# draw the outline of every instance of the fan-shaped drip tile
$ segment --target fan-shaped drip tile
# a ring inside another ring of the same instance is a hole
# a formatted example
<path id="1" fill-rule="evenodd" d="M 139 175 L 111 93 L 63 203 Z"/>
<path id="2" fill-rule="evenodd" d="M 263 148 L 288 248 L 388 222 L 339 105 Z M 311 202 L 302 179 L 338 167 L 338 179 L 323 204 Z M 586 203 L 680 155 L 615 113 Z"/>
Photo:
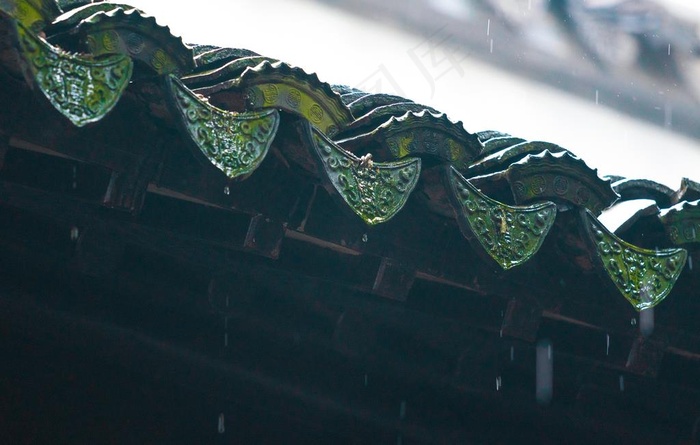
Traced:
<path id="1" fill-rule="evenodd" d="M 258 167 L 265 157 L 274 138 L 279 124 L 279 113 L 275 110 L 267 110 L 260 112 L 237 113 L 219 109 L 209 104 L 185 87 L 176 77 L 171 75 L 167 81 L 171 95 L 171 102 L 182 128 L 194 144 L 199 158 L 203 157 L 230 178 L 242 178 L 249 175 Z"/>
<path id="2" fill-rule="evenodd" d="M 672 242 L 677 245 L 683 245 L 700 243 L 700 200 L 690 202 L 684 201 L 670 208 L 661 211 L 659 218 Z"/>
<path id="3" fill-rule="evenodd" d="M 315 74 L 309 74 L 299 68 L 293 67 L 281 62 L 263 62 L 255 67 L 246 69 L 241 75 L 238 81 L 238 86 L 244 88 L 250 106 L 255 109 L 278 108 L 288 112 L 302 116 L 327 136 L 333 136 L 342 128 L 352 121 L 352 116 L 348 108 L 342 101 L 339 94 L 333 91 L 330 85 L 320 81 Z"/>
<path id="4" fill-rule="evenodd" d="M 581 217 L 587 238 L 594 254 L 594 259 L 605 272 L 617 289 L 638 311 L 655 306 L 661 302 L 670 292 L 684 267 L 687 257 L 687 252 L 683 249 L 671 249 L 655 250 L 643 249 L 628 243 L 613 234 L 587 209 L 581 209 Z"/>
<path id="5" fill-rule="evenodd" d="M 538 203 L 531 206 L 510 206 L 490 198 L 482 193 L 458 172 L 455 167 L 445 167 L 444 182 L 451 202 L 454 208 L 461 231 L 477 250 L 484 252 L 504 269 L 509 269 L 524 263 L 537 253 L 555 220 L 557 211 L 556 204 L 549 202 Z"/>
<path id="6" fill-rule="evenodd" d="M 159 74 L 182 74 L 190 71 L 195 68 L 192 49 L 183 43 L 182 39 L 173 35 L 168 27 L 159 25 L 153 17 L 145 15 L 137 9 L 127 9 L 117 8 L 107 12 L 98 12 L 81 21 L 77 28 L 79 33 L 84 37 L 87 47 L 92 54 L 97 56 L 109 54 L 124 54 L 142 62 Z"/>
<path id="7" fill-rule="evenodd" d="M 28 72 L 31 76 L 30 80 L 42 93 L 56 110 L 78 127 L 100 120 L 115 106 L 129 82 L 132 71 L 132 60 L 122 55 L 116 55 L 96 60 L 82 56 L 70 54 L 52 46 L 18 23 L 17 30 L 20 50 L 27 64 Z"/>
<path id="8" fill-rule="evenodd" d="M 548 200 L 560 204 L 570 205 L 587 208 L 597 215 L 604 209 L 610 206 L 617 200 L 618 196 L 612 188 L 610 180 L 604 180 L 599 177 L 596 169 L 591 169 L 584 161 L 568 152 L 552 153 L 546 150 L 536 155 L 528 155 L 521 160 L 510 165 L 505 173 L 517 204 L 535 201 Z"/>
<path id="9" fill-rule="evenodd" d="M 304 130 L 312 144 L 312 152 L 319 166 L 320 173 L 327 187 L 333 191 L 333 196 L 338 196 L 357 215 L 367 224 L 374 225 L 387 222 L 402 209 L 416 185 L 420 174 L 421 162 L 417 157 L 395 162 L 381 163 L 373 163 L 370 156 L 359 158 L 338 146 L 319 131 L 306 123 Z"/>
<path id="10" fill-rule="evenodd" d="M 370 140 L 377 140 L 385 149 L 391 158 L 400 159 L 409 156 L 426 156 L 436 158 L 443 162 L 450 163 L 461 171 L 465 171 L 470 162 L 481 151 L 481 146 L 476 136 L 469 133 L 465 130 L 461 122 L 453 122 L 443 114 L 435 115 L 426 110 L 418 113 L 409 112 L 399 117 L 391 117 L 388 121 L 369 133 L 348 139 L 342 142 L 354 147 L 364 145 Z"/>
<path id="11" fill-rule="evenodd" d="M 54 0 L 0 0 L 0 12 L 12 18 L 33 32 L 37 33 L 41 31 L 58 16 L 60 15 L 60 10 Z"/>

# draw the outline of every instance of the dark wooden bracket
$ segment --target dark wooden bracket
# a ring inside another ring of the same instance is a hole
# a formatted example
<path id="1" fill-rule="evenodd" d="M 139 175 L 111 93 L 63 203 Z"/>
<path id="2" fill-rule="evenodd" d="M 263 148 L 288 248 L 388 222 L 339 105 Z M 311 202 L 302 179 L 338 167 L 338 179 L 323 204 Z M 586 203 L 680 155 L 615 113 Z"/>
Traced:
<path id="1" fill-rule="evenodd" d="M 380 264 L 372 289 L 373 293 L 379 296 L 405 302 L 415 279 L 415 270 L 406 267 L 387 258 L 383 258 Z"/>
<path id="2" fill-rule="evenodd" d="M 627 359 L 626 367 L 630 372 L 649 377 L 656 378 L 658 374 L 664 355 L 664 345 L 658 341 L 652 340 L 639 336 L 633 343 Z"/>
<path id="3" fill-rule="evenodd" d="M 251 218 L 250 224 L 244 242 L 243 249 L 269 258 L 276 259 L 279 257 L 281 242 L 284 237 L 287 225 L 261 215 L 257 215 Z"/>
<path id="4" fill-rule="evenodd" d="M 165 145 L 162 141 L 155 145 L 154 150 L 148 150 L 146 155 L 142 157 L 129 168 L 124 171 L 113 171 L 102 203 L 107 207 L 138 214 L 142 207 L 149 183 L 154 181 L 159 171 L 164 160 Z"/>
<path id="5" fill-rule="evenodd" d="M 532 304 L 515 299 L 511 299 L 508 303 L 502 325 L 501 330 L 502 335 L 524 340 L 530 342 L 535 342 L 542 318 L 542 308 Z"/>

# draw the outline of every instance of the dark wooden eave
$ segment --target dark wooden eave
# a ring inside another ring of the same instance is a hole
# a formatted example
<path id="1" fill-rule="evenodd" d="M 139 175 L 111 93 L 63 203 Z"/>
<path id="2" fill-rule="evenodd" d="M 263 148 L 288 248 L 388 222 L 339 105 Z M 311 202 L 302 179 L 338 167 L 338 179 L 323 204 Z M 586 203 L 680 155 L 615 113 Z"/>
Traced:
<path id="1" fill-rule="evenodd" d="M 370 226 L 342 205 L 308 148 L 309 107 L 279 111 L 279 128 L 264 160 L 245 180 L 233 179 L 198 157 L 173 114 L 164 77 L 147 66 L 134 64 L 134 80 L 111 111 L 95 123 L 79 128 L 58 113 L 22 75 L 22 61 L 12 41 L 12 17 L 0 15 L 0 104 L 0 131 L 0 346 L 5 358 L 0 366 L 0 432 L 18 442 L 350 443 L 694 443 L 700 411 L 700 344 L 697 246 L 685 243 L 689 260 L 668 297 L 653 310 L 654 332 L 640 332 L 641 317 L 609 283 L 587 244 L 576 202 L 558 202 L 559 213 L 536 256 L 508 271 L 489 261 L 465 239 L 444 193 L 427 168 L 401 211 L 384 223 Z M 548 406 L 535 400 L 535 358 L 538 341 L 549 339 L 553 345 L 554 397 Z M 344 104 L 331 87 L 303 71 L 283 68 L 288 77 L 255 80 L 260 92 L 291 85 L 330 95 L 328 109 Z M 488 177 L 474 180 L 482 191 L 512 206 L 518 198 L 510 193 L 506 162 Z M 631 225 L 625 235 L 630 242 L 652 235 L 661 248 L 674 247 L 657 217 L 655 224 Z M 229 112 L 244 111 L 247 94 L 234 88 L 208 97 L 210 103 Z M 610 185 L 576 160 L 566 172 L 600 188 Z M 504 134 L 481 132 L 474 143 L 483 145 L 482 159 L 503 142 Z M 630 189 L 633 197 L 659 198 L 643 182 Z M 432 168 L 446 159 L 427 153 L 420 161 Z M 160 28 L 152 32 L 176 46 Z M 524 143 L 515 138 L 503 148 Z"/>

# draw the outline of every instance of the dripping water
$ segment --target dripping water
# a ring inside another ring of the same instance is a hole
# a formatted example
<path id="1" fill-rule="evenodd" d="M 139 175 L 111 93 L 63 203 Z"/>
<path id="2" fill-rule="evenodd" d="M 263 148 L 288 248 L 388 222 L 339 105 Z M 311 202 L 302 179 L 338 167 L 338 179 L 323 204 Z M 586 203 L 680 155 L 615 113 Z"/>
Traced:
<path id="1" fill-rule="evenodd" d="M 655 322 L 654 317 L 654 308 L 650 307 L 641 311 L 639 314 L 639 324 L 640 332 L 644 338 L 648 338 L 653 334 Z"/>
<path id="2" fill-rule="evenodd" d="M 553 395 L 553 368 L 552 345 L 550 339 L 544 339 L 537 342 L 536 353 L 536 399 L 539 404 L 546 405 L 550 403 Z"/>
<path id="3" fill-rule="evenodd" d="M 224 413 L 220 413 L 218 419 L 218 421 L 217 430 L 219 434 L 224 434 L 225 432 L 225 420 Z"/>

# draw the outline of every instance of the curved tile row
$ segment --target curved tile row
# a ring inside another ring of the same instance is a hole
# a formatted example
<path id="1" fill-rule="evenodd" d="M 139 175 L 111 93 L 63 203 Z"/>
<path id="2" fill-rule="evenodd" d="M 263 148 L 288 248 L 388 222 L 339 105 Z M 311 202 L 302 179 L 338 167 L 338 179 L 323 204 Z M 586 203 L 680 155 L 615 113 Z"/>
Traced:
<path id="1" fill-rule="evenodd" d="M 386 223 L 401 210 L 416 187 L 438 195 L 436 201 L 445 203 L 475 250 L 505 270 L 522 264 L 538 253 L 559 212 L 576 209 L 592 257 L 621 294 L 639 311 L 659 303 L 670 291 L 688 256 L 684 249 L 646 250 L 629 244 L 607 230 L 596 217 L 616 201 L 652 196 L 663 208 L 686 195 L 685 191 L 674 192 L 647 181 L 603 178 L 568 150 L 548 142 L 528 141 L 493 130 L 473 134 L 434 109 L 394 95 L 370 94 L 345 86 L 331 86 L 297 67 L 244 50 L 202 45 L 191 47 L 137 8 L 103 2 L 92 3 L 73 9 L 45 0 L 0 0 L 0 12 L 16 23 L 17 43 L 29 81 L 57 111 L 78 127 L 99 121 L 114 107 L 126 89 L 133 72 L 149 71 L 162 79 L 164 96 L 168 99 L 170 114 L 200 161 L 210 164 L 230 179 L 244 180 L 263 162 L 276 136 L 283 112 L 301 117 L 297 129 L 317 167 L 317 176 L 339 203 L 370 225 Z M 687 246 L 698 242 L 698 203 L 685 203 L 662 212 L 659 216 L 674 244 Z M 507 184 L 513 198 L 489 196 L 489 189 L 499 183 Z M 68 53 L 50 42 L 70 42 L 72 37 L 84 53 Z M 439 175 L 421 174 L 424 166 L 439 168 Z M 18 11 L 31 10 L 30 19 Z M 685 190 L 694 191 L 689 180 Z"/>

